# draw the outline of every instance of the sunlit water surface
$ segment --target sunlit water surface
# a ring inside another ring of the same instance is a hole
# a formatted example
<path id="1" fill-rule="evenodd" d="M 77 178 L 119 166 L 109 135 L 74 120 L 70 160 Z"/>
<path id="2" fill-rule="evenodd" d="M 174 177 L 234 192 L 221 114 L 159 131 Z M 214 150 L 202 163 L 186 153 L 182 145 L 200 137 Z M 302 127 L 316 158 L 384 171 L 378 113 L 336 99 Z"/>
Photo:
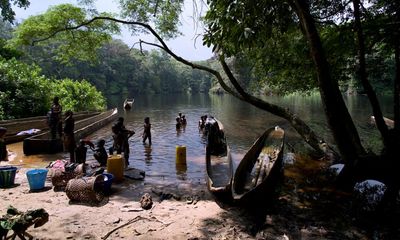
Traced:
<path id="1" fill-rule="evenodd" d="M 222 96 L 203 94 L 190 95 L 186 94 L 176 94 L 172 95 L 144 95 L 136 96 L 132 111 L 123 111 L 122 106 L 123 99 L 117 98 L 112 100 L 108 107 L 119 107 L 120 116 L 124 117 L 126 127 L 136 132 L 134 136 L 129 139 L 130 147 L 130 166 L 146 171 L 146 182 L 169 182 L 174 183 L 185 182 L 193 184 L 205 184 L 205 141 L 198 129 L 199 116 L 207 114 L 214 116 L 223 123 L 229 145 L 233 153 L 233 159 L 236 165 L 249 147 L 267 128 L 278 125 L 286 129 L 287 150 L 303 151 L 307 148 L 297 134 L 286 121 L 227 95 Z M 268 97 L 269 101 L 288 107 L 296 113 L 320 135 L 328 141 L 332 140 L 326 124 L 319 96 L 303 97 Z M 371 149 L 379 149 L 379 141 L 370 139 L 377 139 L 377 131 L 369 121 L 371 111 L 365 96 L 345 98 L 350 111 L 361 134 L 363 141 L 370 144 Z M 50 161 L 61 158 L 68 158 L 68 154 L 24 156 L 22 152 L 22 143 L 9 145 L 9 149 L 14 152 L 10 164 L 32 167 L 45 166 Z M 112 145 L 111 124 L 92 134 L 89 138 L 94 142 L 100 139 L 106 140 L 106 149 Z M 143 122 L 145 117 L 149 117 L 152 125 L 152 146 L 142 143 Z M 187 158 L 186 165 L 176 165 L 176 145 L 185 145 Z M 188 122 L 186 127 L 177 131 L 175 125 L 175 118 L 181 111 L 186 117 Z M 388 99 L 383 99 L 383 111 L 386 116 L 391 117 L 391 106 Z M 92 151 L 88 150 L 88 159 L 92 158 Z"/>

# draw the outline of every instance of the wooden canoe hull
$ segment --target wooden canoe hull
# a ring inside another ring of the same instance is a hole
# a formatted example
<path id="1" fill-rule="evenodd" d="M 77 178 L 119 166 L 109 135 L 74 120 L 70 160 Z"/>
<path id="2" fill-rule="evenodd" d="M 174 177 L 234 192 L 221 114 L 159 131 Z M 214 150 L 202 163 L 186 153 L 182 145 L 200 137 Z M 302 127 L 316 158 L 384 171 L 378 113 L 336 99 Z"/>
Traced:
<path id="1" fill-rule="evenodd" d="M 63 150 L 63 143 L 61 139 L 51 139 L 51 135 L 49 131 L 24 139 L 23 146 L 23 150 L 25 155 L 41 154 L 52 154 L 64 151 Z M 105 112 L 75 122 L 75 139 L 77 142 L 81 139 L 87 136 L 97 130 L 103 127 L 107 124 L 113 121 L 118 117 L 118 113 L 117 109 L 112 109 Z"/>
<path id="2" fill-rule="evenodd" d="M 134 100 L 135 99 L 125 99 L 123 106 L 125 110 L 131 110 L 133 106 Z"/>
<path id="3" fill-rule="evenodd" d="M 229 192 L 233 175 L 233 166 L 231 154 L 229 147 L 227 147 L 227 151 L 225 155 L 221 156 L 217 156 L 208 154 L 206 154 L 206 172 L 207 176 L 206 180 L 207 182 L 207 186 L 210 192 L 216 193 L 225 192 Z"/>
<path id="4" fill-rule="evenodd" d="M 0 126 L 7 128 L 7 133 L 5 139 L 6 144 L 9 144 L 21 141 L 29 137 L 42 133 L 49 129 L 46 116 L 38 116 L 36 117 L 25 118 L 10 120 L 0 121 Z M 100 113 L 98 112 L 78 112 L 74 117 L 76 121 L 93 116 Z M 20 132 L 28 130 L 31 129 L 38 129 L 42 131 L 35 134 L 16 135 Z"/>
<path id="5" fill-rule="evenodd" d="M 393 129 L 394 127 L 394 120 L 384 117 L 383 118 L 386 125 L 387 125 L 389 129 Z M 376 124 L 375 117 L 373 116 L 371 116 L 370 119 L 371 124 L 377 125 Z"/>
<path id="6" fill-rule="evenodd" d="M 278 127 L 274 127 L 267 130 L 262 136 L 258 138 L 240 162 L 233 177 L 231 190 L 233 199 L 237 201 L 243 201 L 266 197 L 270 196 L 276 188 L 277 185 L 283 174 L 283 161 L 284 139 L 284 130 Z M 257 170 L 257 166 L 262 166 Z"/>
<path id="7" fill-rule="evenodd" d="M 207 186 L 210 192 L 217 193 L 221 193 L 230 192 L 230 188 L 233 175 L 233 165 L 232 161 L 231 152 L 229 146 L 226 144 L 222 153 L 218 154 L 213 154 L 210 150 L 214 146 L 210 146 L 211 142 L 207 140 L 206 151 L 206 176 Z M 222 123 L 215 119 L 218 123 L 219 129 L 221 132 L 221 140 L 226 143 L 225 135 L 223 129 L 224 129 Z"/>

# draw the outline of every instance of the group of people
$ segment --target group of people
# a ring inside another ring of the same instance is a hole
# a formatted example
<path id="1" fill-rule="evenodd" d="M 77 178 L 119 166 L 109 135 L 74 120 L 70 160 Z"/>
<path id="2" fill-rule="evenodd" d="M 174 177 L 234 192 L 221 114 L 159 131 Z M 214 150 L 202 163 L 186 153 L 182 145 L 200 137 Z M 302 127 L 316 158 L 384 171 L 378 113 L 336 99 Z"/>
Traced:
<path id="1" fill-rule="evenodd" d="M 96 147 L 90 141 L 81 139 L 78 146 L 75 141 L 74 130 L 75 122 L 73 116 L 73 112 L 69 110 L 66 111 L 64 120 L 62 120 L 62 108 L 59 102 L 59 97 L 54 97 L 52 105 L 48 114 L 48 122 L 52 139 L 57 139 L 57 133 L 59 137 L 63 139 L 64 149 L 70 153 L 70 162 L 79 163 L 85 163 L 86 159 L 86 155 L 88 147 L 92 148 L 94 158 L 98 161 L 101 166 L 106 166 L 108 155 L 105 146 L 105 140 L 101 139 L 97 142 Z M 125 164 L 129 166 L 129 156 L 130 152 L 128 139 L 135 134 L 135 131 L 127 129 L 124 124 L 124 117 L 119 117 L 117 121 L 113 125 L 111 129 L 113 136 L 113 144 L 109 151 L 110 156 L 114 151 L 118 154 L 123 154 L 125 160 Z M 148 141 L 150 146 L 152 144 L 151 137 L 151 129 L 150 118 L 147 116 L 144 120 L 144 128 L 142 136 L 143 143 Z M 64 128 L 62 126 L 64 122 Z"/>
<path id="2" fill-rule="evenodd" d="M 88 140 L 81 139 L 77 145 L 74 133 L 75 129 L 75 121 L 71 110 L 66 111 L 63 120 L 62 109 L 59 97 L 55 96 L 53 100 L 51 107 L 47 115 L 47 122 L 49 126 L 51 135 L 51 139 L 62 139 L 63 141 L 64 149 L 70 153 L 70 163 L 85 163 L 88 146 L 93 152 L 94 158 L 98 161 L 101 166 L 106 166 L 108 154 L 105 148 L 105 139 L 100 139 L 96 144 L 96 146 Z M 135 131 L 127 129 L 124 124 L 124 117 L 119 117 L 117 121 L 113 124 L 112 129 L 113 144 L 111 148 L 109 148 L 109 154 L 113 154 L 114 150 L 118 154 L 123 154 L 126 165 L 129 165 L 129 156 L 130 152 L 129 147 L 129 138 L 135 134 Z M 150 146 L 152 143 L 150 118 L 147 116 L 144 120 L 142 139 L 143 145 L 147 141 Z M 4 128 L 0 127 L 0 161 L 7 159 L 7 152 L 4 137 L 7 130 Z M 183 127 L 187 124 L 186 117 L 180 111 L 176 119 L 176 129 Z"/>
<path id="3" fill-rule="evenodd" d="M 114 142 L 112 147 L 109 150 L 109 151 L 111 155 L 115 151 L 119 154 L 123 153 L 125 161 L 126 166 L 130 165 L 129 164 L 129 154 L 130 152 L 128 139 L 136 133 L 132 130 L 127 130 L 124 124 L 124 119 L 123 117 L 119 117 L 116 123 L 112 126 L 113 138 Z M 149 146 L 150 145 L 152 144 L 151 135 L 151 126 L 150 119 L 151 118 L 147 117 L 144 120 L 144 124 L 142 136 L 142 141 L 144 145 L 148 139 Z"/>
<path id="4" fill-rule="evenodd" d="M 176 129 L 180 129 L 181 127 L 185 127 L 187 123 L 187 121 L 185 115 L 184 115 L 180 112 L 179 112 L 177 117 L 176 118 Z"/>
<path id="5" fill-rule="evenodd" d="M 48 123 L 50 130 L 52 139 L 56 139 L 58 134 L 58 137 L 63 139 L 64 149 L 69 152 L 70 156 L 70 163 L 85 163 L 86 160 L 87 146 L 93 150 L 93 154 L 94 158 L 98 161 L 101 166 L 105 166 L 108 158 L 107 152 L 105 149 L 105 140 L 101 139 L 97 142 L 96 146 L 90 141 L 81 139 L 77 146 L 74 133 L 75 123 L 72 110 L 66 110 L 64 119 L 62 119 L 62 107 L 59 102 L 59 97 L 54 97 L 52 105 L 48 114 Z"/>

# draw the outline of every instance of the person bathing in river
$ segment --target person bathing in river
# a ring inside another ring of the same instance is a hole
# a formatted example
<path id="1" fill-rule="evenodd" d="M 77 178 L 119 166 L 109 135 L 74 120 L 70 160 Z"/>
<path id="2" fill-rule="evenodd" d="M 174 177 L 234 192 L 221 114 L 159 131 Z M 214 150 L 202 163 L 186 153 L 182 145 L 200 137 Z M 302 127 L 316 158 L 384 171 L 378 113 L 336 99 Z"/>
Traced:
<path id="1" fill-rule="evenodd" d="M 181 122 L 182 125 L 186 125 L 187 123 L 187 121 L 185 115 L 182 115 Z"/>
<path id="2" fill-rule="evenodd" d="M 75 121 L 73 117 L 73 112 L 69 110 L 65 113 L 64 128 L 64 149 L 70 153 L 70 162 L 73 163 L 75 162 L 75 152 L 76 144 L 74 134 L 74 125 Z"/>
<path id="3" fill-rule="evenodd" d="M 204 129 L 207 117 L 207 115 L 203 115 L 202 117 L 201 115 L 198 126 L 199 130 L 203 130 Z"/>
<path id="4" fill-rule="evenodd" d="M 112 127 L 113 136 L 114 142 L 113 146 L 111 153 L 116 150 L 117 154 L 125 153 L 124 154 L 125 162 L 127 167 L 129 164 L 129 154 L 130 152 L 128 139 L 135 133 L 134 131 L 126 129 L 124 125 L 124 119 L 123 117 L 119 117 L 117 121 Z"/>
<path id="5" fill-rule="evenodd" d="M 150 118 L 148 117 L 147 116 L 144 120 L 144 128 L 142 136 L 143 142 L 144 144 L 147 139 L 149 140 L 149 145 L 153 144 L 152 143 L 151 138 L 151 129 Z"/>
<path id="6" fill-rule="evenodd" d="M 181 121 L 179 117 L 177 117 L 176 120 L 176 129 L 179 130 L 180 129 L 182 125 Z"/>
<path id="7" fill-rule="evenodd" d="M 100 163 L 100 166 L 106 166 L 108 157 L 105 147 L 105 140 L 102 139 L 98 141 L 96 145 L 98 146 L 94 149 L 94 153 L 93 155 L 96 160 Z"/>
<path id="8" fill-rule="evenodd" d="M 8 152 L 6 148 L 5 137 L 7 130 L 6 128 L 2 127 L 0 127 L 0 161 L 8 161 Z"/>

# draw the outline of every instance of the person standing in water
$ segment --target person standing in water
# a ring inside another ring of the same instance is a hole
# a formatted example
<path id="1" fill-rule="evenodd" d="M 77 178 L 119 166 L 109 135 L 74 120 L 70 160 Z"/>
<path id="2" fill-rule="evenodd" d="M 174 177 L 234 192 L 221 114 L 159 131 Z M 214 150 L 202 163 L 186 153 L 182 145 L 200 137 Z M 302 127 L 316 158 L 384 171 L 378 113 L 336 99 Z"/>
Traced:
<path id="1" fill-rule="evenodd" d="M 143 142 L 144 144 L 147 139 L 149 140 L 149 145 L 153 144 L 152 143 L 151 138 L 151 129 L 150 118 L 148 117 L 147 116 L 144 120 L 144 128 L 142 136 L 143 140 Z"/>
<path id="2" fill-rule="evenodd" d="M 116 151 L 118 155 L 119 154 L 124 153 L 125 162 L 127 167 L 129 164 L 129 155 L 130 151 L 129 146 L 129 142 L 128 140 L 135 132 L 131 130 L 126 129 L 124 125 L 124 119 L 123 117 L 119 117 L 117 121 L 112 127 L 113 136 L 114 142 L 113 147 L 113 151 Z"/>

